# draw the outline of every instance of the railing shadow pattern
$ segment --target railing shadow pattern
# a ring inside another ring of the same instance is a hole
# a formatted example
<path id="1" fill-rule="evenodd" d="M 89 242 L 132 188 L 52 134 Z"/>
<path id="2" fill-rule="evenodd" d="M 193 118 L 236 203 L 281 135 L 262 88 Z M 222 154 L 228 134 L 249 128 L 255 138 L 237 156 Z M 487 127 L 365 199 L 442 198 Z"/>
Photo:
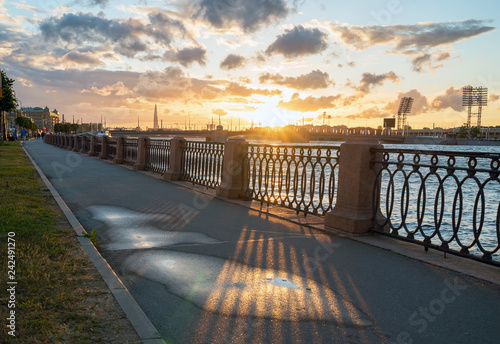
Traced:
<path id="1" fill-rule="evenodd" d="M 499 190 L 500 154 L 452 152 L 448 151 L 422 151 L 395 149 L 373 149 L 372 165 L 377 177 L 373 192 L 375 197 L 374 212 L 378 212 L 374 218 L 374 231 L 423 245 L 426 249 L 431 248 L 483 261 L 500 266 L 500 258 L 498 254 L 500 247 L 500 194 Z"/>
<path id="2" fill-rule="evenodd" d="M 308 147 L 302 146 L 282 146 L 250 144 L 248 153 L 249 185 L 249 192 L 252 198 L 268 204 L 272 204 L 296 210 L 297 214 L 302 211 L 306 216 L 309 212 L 316 215 L 324 215 L 334 207 L 336 192 L 336 183 L 338 172 L 339 147 L 327 146 Z"/>

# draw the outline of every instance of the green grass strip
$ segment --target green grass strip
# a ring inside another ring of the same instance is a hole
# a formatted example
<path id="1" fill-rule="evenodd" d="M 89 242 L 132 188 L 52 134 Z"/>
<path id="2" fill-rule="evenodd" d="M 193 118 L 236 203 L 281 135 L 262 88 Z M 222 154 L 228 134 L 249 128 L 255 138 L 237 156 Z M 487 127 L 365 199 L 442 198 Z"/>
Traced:
<path id="1" fill-rule="evenodd" d="M 0 302 L 1 324 L 0 343 L 83 343 L 100 342 L 98 332 L 103 325 L 93 311 L 96 305 L 86 301 L 104 291 L 93 291 L 92 284 L 96 277 L 89 275 L 90 264 L 77 240 L 74 232 L 69 225 L 47 189 L 41 182 L 39 177 L 20 145 L 16 142 L 0 146 L 0 258 L 0 279 L 1 283 Z M 15 308 L 9 308 L 10 295 L 7 291 L 9 274 L 8 262 L 8 234 L 15 239 L 15 257 L 9 257 L 15 259 Z M 11 310 L 15 310 L 15 337 L 9 336 L 8 319 Z"/>

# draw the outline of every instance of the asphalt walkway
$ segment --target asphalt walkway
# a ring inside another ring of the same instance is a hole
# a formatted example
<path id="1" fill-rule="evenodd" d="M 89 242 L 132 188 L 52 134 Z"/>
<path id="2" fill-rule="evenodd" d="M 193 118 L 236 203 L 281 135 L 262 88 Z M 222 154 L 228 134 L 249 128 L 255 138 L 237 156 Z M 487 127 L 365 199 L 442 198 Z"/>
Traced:
<path id="1" fill-rule="evenodd" d="M 497 343 L 500 337 L 500 290 L 497 285 L 432 265 L 350 239 L 327 235 L 311 228 L 228 202 L 103 161 L 32 140 L 26 143 L 25 147 L 86 230 L 96 230 L 101 246 L 99 250 L 167 343 Z"/>

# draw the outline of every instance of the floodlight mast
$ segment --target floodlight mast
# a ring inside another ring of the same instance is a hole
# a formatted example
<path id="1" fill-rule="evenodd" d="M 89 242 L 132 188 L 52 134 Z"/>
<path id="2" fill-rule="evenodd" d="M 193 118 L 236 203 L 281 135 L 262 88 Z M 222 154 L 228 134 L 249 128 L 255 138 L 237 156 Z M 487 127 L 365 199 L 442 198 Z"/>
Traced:
<path id="1" fill-rule="evenodd" d="M 412 107 L 414 99 L 411 97 L 403 97 L 400 102 L 400 105 L 398 110 L 397 125 L 397 130 L 403 129 L 404 130 L 406 123 L 406 118 L 408 114 L 410 114 Z"/>
<path id="2" fill-rule="evenodd" d="M 471 128 L 471 119 L 473 116 L 477 116 L 477 127 L 481 130 L 481 121 L 482 107 L 487 105 L 488 88 L 480 87 L 475 88 L 471 86 L 466 86 L 462 88 L 463 93 L 462 102 L 462 106 L 468 106 L 467 128 Z M 473 105 L 478 107 L 477 113 L 473 113 L 472 110 Z"/>

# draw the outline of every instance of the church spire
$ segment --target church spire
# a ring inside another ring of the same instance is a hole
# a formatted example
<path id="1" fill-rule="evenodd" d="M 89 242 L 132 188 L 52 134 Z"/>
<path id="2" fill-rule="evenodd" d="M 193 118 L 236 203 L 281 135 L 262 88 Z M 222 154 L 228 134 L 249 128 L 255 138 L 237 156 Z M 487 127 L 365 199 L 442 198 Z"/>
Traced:
<path id="1" fill-rule="evenodd" d="M 159 129 L 158 122 L 157 110 L 157 106 L 155 102 L 154 117 L 154 123 L 153 128 L 155 131 Z"/>

